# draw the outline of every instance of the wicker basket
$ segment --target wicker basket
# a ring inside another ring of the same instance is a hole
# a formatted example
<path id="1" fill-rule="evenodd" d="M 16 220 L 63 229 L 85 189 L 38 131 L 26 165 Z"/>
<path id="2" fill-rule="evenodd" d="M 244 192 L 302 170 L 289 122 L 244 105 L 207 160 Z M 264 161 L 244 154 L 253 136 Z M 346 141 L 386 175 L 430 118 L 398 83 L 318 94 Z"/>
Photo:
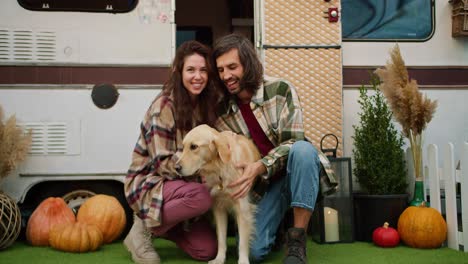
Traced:
<path id="1" fill-rule="evenodd" d="M 12 245 L 16 240 L 20 233 L 21 227 L 21 216 L 19 208 L 14 200 L 7 195 L 0 191 L 0 250 L 4 249 Z"/>
<path id="2" fill-rule="evenodd" d="M 468 0 L 451 0 L 450 2 L 452 5 L 452 36 L 455 37 L 468 36 Z"/>

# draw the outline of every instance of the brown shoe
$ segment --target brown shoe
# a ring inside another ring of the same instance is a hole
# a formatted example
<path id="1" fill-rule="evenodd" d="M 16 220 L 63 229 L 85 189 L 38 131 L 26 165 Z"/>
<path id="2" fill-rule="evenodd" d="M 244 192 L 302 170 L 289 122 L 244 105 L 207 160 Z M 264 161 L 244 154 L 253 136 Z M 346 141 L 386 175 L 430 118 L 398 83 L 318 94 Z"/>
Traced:
<path id="1" fill-rule="evenodd" d="M 307 264 L 306 247 L 306 236 L 304 228 L 289 228 L 287 235 L 287 246 L 286 257 L 283 261 L 283 264 Z"/>
<path id="2" fill-rule="evenodd" d="M 160 264 L 160 258 L 153 246 L 150 232 L 146 228 L 143 222 L 139 217 L 135 216 L 133 225 L 123 243 L 132 256 L 132 260 L 136 263 L 141 264 Z"/>

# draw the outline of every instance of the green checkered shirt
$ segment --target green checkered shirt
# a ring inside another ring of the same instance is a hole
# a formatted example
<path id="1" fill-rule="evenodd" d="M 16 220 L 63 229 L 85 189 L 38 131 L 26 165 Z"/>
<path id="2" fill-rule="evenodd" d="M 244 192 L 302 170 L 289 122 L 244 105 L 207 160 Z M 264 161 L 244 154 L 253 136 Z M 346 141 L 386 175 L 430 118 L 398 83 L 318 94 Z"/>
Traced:
<path id="1" fill-rule="evenodd" d="M 300 140 L 304 140 L 304 133 L 302 111 L 297 93 L 291 84 L 283 80 L 270 78 L 266 77 L 264 83 L 257 91 L 251 100 L 250 106 L 262 129 L 275 147 L 265 156 L 261 160 L 267 169 L 267 173 L 266 178 L 270 179 L 275 174 L 285 169 L 290 148 L 295 141 Z M 218 119 L 216 122 L 215 127 L 220 131 L 230 130 L 236 133 L 245 135 L 251 139 L 249 130 L 236 103 L 235 97 L 232 97 L 220 110 Z"/>

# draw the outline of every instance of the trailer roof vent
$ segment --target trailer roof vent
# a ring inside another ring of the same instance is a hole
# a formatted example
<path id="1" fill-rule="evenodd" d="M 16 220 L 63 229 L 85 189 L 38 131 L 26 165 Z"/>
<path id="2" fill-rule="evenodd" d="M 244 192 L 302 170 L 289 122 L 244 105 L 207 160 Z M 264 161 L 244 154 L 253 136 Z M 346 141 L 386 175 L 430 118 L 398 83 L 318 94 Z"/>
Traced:
<path id="1" fill-rule="evenodd" d="M 39 61 L 51 61 L 55 60 L 56 48 L 56 37 L 55 32 L 47 31 L 41 31 L 36 33 L 36 59 Z"/>
<path id="2" fill-rule="evenodd" d="M 52 31 L 42 30 L 37 31 L 29 30 L 12 30 L 4 28 L 0 28 L 0 61 L 32 62 L 54 61 L 56 56 L 56 33 Z"/>
<path id="3" fill-rule="evenodd" d="M 66 154 L 67 150 L 67 128 L 66 123 L 52 122 L 46 122 L 42 123 L 29 123 L 21 124 L 21 127 L 26 130 L 32 129 L 32 141 L 30 150 L 29 154 L 47 155 L 52 154 Z"/>
<path id="4" fill-rule="evenodd" d="M 19 30 L 13 32 L 13 37 L 12 41 L 13 47 L 13 57 L 15 61 L 32 61 L 33 59 L 33 47 L 34 43 L 33 32 L 28 30 Z"/>
<path id="5" fill-rule="evenodd" d="M 0 28 L 0 61 L 6 61 L 10 60 L 10 34 L 9 30 Z"/>

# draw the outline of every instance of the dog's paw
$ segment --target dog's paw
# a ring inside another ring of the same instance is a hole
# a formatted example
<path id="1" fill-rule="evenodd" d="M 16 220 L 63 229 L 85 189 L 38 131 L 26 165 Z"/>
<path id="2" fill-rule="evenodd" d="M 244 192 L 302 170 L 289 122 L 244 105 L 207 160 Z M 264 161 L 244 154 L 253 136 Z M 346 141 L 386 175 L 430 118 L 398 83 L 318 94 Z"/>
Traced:
<path id="1" fill-rule="evenodd" d="M 225 263 L 225 259 L 223 258 L 216 258 L 216 259 L 209 261 L 208 264 L 223 264 Z"/>

